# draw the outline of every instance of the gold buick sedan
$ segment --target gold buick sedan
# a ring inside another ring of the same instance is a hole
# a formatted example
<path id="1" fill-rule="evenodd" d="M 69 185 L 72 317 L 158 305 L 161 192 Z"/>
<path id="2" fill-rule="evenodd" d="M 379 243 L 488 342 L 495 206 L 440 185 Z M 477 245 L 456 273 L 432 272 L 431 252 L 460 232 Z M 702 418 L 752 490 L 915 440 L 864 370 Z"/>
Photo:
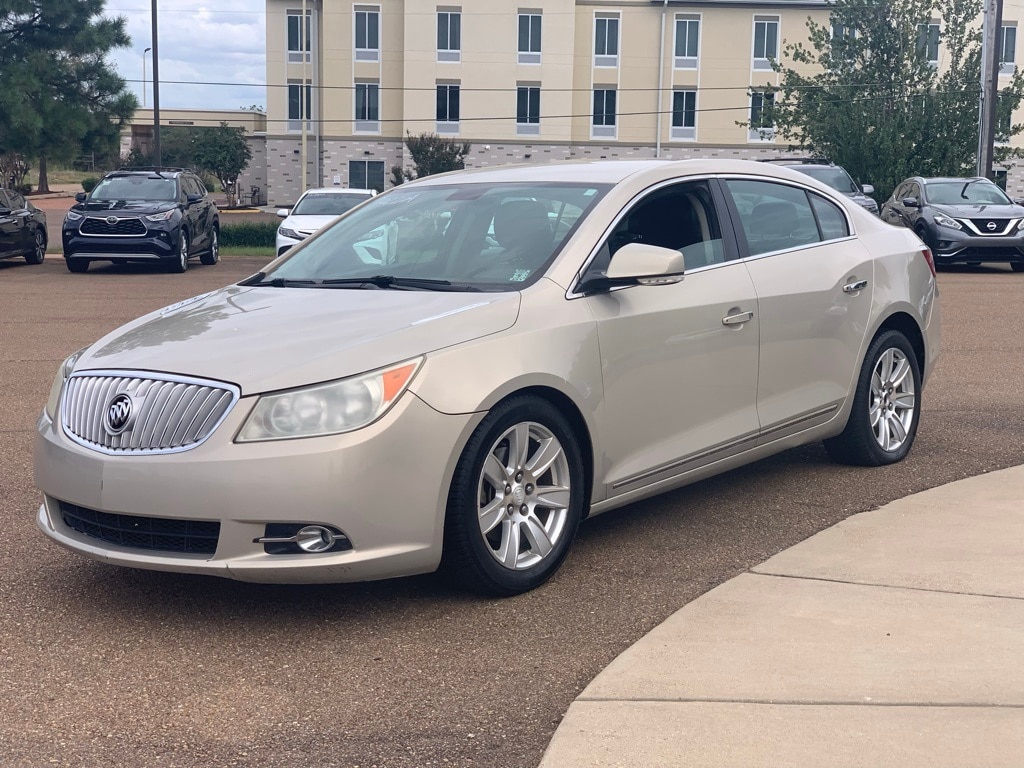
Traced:
<path id="1" fill-rule="evenodd" d="M 115 565 L 215 575 L 255 582 L 337 582 L 386 578 L 443 569 L 471 590 L 506 596 L 537 587 L 559 569 L 583 519 L 811 441 L 822 440 L 835 460 L 862 465 L 884 465 L 906 457 L 918 430 L 922 389 L 939 353 L 939 309 L 932 256 L 912 232 L 885 224 L 834 190 L 792 170 L 740 160 L 590 162 L 485 169 L 425 178 L 368 200 L 249 279 L 141 317 L 68 358 L 58 372 L 35 439 L 35 476 L 43 497 L 37 523 L 50 538 L 74 551 Z"/>

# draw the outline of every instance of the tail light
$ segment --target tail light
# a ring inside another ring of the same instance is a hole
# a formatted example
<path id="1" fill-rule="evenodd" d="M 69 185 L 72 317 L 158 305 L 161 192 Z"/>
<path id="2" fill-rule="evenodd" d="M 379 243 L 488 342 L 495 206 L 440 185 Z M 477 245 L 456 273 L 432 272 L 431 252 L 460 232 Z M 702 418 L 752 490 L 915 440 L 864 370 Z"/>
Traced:
<path id="1" fill-rule="evenodd" d="M 936 268 L 932 252 L 927 246 L 922 246 L 920 250 L 924 257 L 928 265 L 934 278 L 936 275 Z"/>

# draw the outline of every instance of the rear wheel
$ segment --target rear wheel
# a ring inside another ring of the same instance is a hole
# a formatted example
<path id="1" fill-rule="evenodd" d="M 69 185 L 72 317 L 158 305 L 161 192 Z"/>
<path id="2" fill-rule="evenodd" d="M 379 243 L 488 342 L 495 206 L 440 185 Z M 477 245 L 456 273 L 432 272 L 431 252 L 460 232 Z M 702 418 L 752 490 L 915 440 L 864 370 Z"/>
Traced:
<path id="1" fill-rule="evenodd" d="M 25 260 L 28 264 L 35 265 L 41 264 L 44 260 L 46 249 L 46 236 L 42 229 L 37 229 L 34 234 L 32 250 L 24 255 Z"/>
<path id="2" fill-rule="evenodd" d="M 569 549 L 582 516 L 584 492 L 584 476 L 581 454 L 576 437 L 564 416 L 547 401 L 531 397 L 517 397 L 498 405 L 481 423 L 471 437 L 458 462 L 449 495 L 442 567 L 465 588 L 491 595 L 510 596 L 538 587 L 559 568 Z"/>
<path id="3" fill-rule="evenodd" d="M 901 332 L 890 330 L 882 333 L 872 342 L 861 369 L 847 426 L 839 436 L 825 441 L 825 447 L 832 458 L 840 462 L 864 466 L 877 466 L 897 462 L 905 457 L 913 444 L 919 420 L 921 377 L 917 356 L 907 338 Z"/>
<path id="4" fill-rule="evenodd" d="M 216 227 L 211 231 L 210 240 L 210 248 L 208 252 L 201 255 L 200 260 L 203 265 L 211 266 L 217 264 L 220 258 L 219 247 L 219 234 Z"/>
<path id="5" fill-rule="evenodd" d="M 85 273 L 89 268 L 90 262 L 86 259 L 66 259 L 67 270 L 72 273 Z"/>
<path id="6" fill-rule="evenodd" d="M 177 257 L 168 263 L 168 270 L 173 273 L 183 273 L 188 270 L 189 250 L 189 236 L 187 231 L 182 229 L 180 236 Z"/>

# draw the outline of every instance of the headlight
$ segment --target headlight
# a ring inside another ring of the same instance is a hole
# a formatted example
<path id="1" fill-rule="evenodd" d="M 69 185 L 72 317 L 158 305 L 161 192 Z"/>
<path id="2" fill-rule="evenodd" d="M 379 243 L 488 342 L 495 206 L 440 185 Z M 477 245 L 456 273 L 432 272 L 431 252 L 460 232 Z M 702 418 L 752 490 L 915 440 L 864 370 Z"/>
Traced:
<path id="1" fill-rule="evenodd" d="M 172 209 L 156 214 L 144 216 L 146 220 L 154 222 L 165 221 L 171 219 L 176 211 L 176 209 Z"/>
<path id="2" fill-rule="evenodd" d="M 298 240 L 304 239 L 304 236 L 299 234 L 298 232 L 292 229 L 283 226 L 279 228 L 278 233 L 280 236 Z"/>
<path id="3" fill-rule="evenodd" d="M 1017 226 L 1017 230 L 1020 231 L 1024 231 L 1024 219 L 1021 219 L 1021 220 Z"/>
<path id="4" fill-rule="evenodd" d="M 237 443 L 329 435 L 355 430 L 370 424 L 385 414 L 406 389 L 422 362 L 422 357 L 377 371 L 321 385 L 274 394 L 261 396 L 236 439 Z"/>
<path id="5" fill-rule="evenodd" d="M 83 218 L 82 214 L 72 211 L 68 211 L 66 215 L 66 221 L 77 221 Z"/>
<path id="6" fill-rule="evenodd" d="M 955 220 L 942 214 L 937 214 L 932 217 L 937 225 L 955 229 L 962 229 L 961 224 Z"/>
<path id="7" fill-rule="evenodd" d="M 87 348 L 83 348 L 70 356 L 61 364 L 53 381 L 45 408 L 45 412 L 51 421 L 54 420 L 59 402 L 63 386 L 73 371 L 78 359 Z"/>

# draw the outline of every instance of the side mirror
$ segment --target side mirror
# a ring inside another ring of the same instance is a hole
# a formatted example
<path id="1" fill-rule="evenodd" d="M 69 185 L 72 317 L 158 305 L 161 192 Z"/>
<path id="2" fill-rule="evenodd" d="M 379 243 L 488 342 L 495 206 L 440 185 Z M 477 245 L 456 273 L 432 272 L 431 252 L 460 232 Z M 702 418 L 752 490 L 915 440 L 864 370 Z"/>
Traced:
<path id="1" fill-rule="evenodd" d="M 919 200 L 915 197 L 906 197 L 902 199 L 902 203 L 905 207 L 912 208 L 919 208 Z"/>
<path id="2" fill-rule="evenodd" d="M 290 210 L 286 208 L 281 209 L 277 210 L 276 215 L 281 218 L 285 218 L 289 216 Z"/>
<path id="3" fill-rule="evenodd" d="M 87 198 L 87 194 L 84 192 L 80 192 L 75 195 L 75 200 L 78 202 L 84 202 Z"/>
<path id="4" fill-rule="evenodd" d="M 874 194 L 875 190 L 872 184 L 868 184 L 862 185 L 862 193 L 869 196 Z"/>
<path id="5" fill-rule="evenodd" d="M 683 280 L 685 267 L 684 257 L 679 251 L 641 243 L 629 243 L 616 251 L 605 275 L 586 279 L 578 286 L 581 292 L 591 292 L 605 290 L 618 286 L 641 285 L 659 285 L 677 283 Z"/>

